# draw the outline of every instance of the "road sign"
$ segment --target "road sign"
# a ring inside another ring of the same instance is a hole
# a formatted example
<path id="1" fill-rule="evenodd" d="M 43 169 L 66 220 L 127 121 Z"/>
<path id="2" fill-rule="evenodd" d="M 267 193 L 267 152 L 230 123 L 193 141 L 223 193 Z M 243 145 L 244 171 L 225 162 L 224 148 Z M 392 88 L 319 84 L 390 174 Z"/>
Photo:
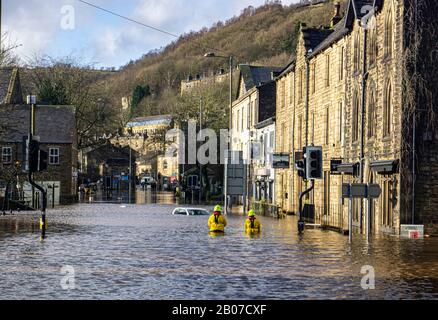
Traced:
<path id="1" fill-rule="evenodd" d="M 273 155 L 273 161 L 272 168 L 275 169 L 289 169 L 290 167 L 290 154 L 286 153 L 276 153 L 274 154 Z"/>
<path id="2" fill-rule="evenodd" d="M 377 184 L 370 184 L 368 188 L 368 197 L 371 198 L 375 199 L 379 198 L 382 192 L 382 191 L 381 187 Z"/>
<path id="3" fill-rule="evenodd" d="M 365 199 L 369 198 L 370 199 L 375 199 L 379 198 L 382 192 L 381 187 L 377 184 L 343 184 L 342 189 L 342 198 L 347 199 L 345 198 Z"/>
<path id="4" fill-rule="evenodd" d="M 365 184 L 352 184 L 350 190 L 350 197 L 355 198 L 363 198 L 361 199 L 367 198 L 368 190 L 368 186 Z"/>

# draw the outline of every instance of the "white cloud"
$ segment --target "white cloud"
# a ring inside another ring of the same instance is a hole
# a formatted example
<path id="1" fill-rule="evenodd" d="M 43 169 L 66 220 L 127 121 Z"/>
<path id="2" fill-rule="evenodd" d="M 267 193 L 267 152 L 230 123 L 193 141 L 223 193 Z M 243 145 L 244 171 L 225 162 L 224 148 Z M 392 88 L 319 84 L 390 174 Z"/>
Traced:
<path id="1" fill-rule="evenodd" d="M 50 46 L 55 34 L 60 27 L 60 23 L 61 15 L 60 11 L 63 4 L 67 3 L 68 1 L 61 4 L 55 0 L 37 1 L 39 0 L 28 0 L 24 1 L 12 1 L 4 2 L 2 29 L 7 32 L 12 42 L 21 46 L 15 51 L 22 57 L 25 58 L 30 56 L 34 53 L 44 52 Z"/>

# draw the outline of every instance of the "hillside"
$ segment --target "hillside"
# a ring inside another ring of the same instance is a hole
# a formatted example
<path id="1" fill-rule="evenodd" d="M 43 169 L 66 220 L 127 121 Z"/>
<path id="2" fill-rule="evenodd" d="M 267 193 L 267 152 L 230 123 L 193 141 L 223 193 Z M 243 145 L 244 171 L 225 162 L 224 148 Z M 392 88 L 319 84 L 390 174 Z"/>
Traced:
<path id="1" fill-rule="evenodd" d="M 217 54 L 235 56 L 238 63 L 247 63 L 277 66 L 284 66 L 290 59 L 296 45 L 296 37 L 300 21 L 310 26 L 328 25 L 333 12 L 333 1 L 329 1 L 315 5 L 300 6 L 296 5 L 283 6 L 276 1 L 270 1 L 258 8 L 250 7 L 244 10 L 239 17 L 235 17 L 224 23 L 220 21 L 210 28 L 184 35 L 179 39 L 160 51 L 151 52 L 138 61 L 131 62 L 119 71 L 107 77 L 96 84 L 107 92 L 113 104 L 120 105 L 122 97 L 132 96 L 134 89 L 138 86 L 148 86 L 151 90 L 151 95 L 142 100 L 133 114 L 142 116 L 173 112 L 174 105 L 173 100 L 179 93 L 180 81 L 187 78 L 188 74 L 210 74 L 221 68 L 227 69 L 227 61 L 223 59 L 207 59 L 202 56 L 214 48 L 221 51 Z"/>

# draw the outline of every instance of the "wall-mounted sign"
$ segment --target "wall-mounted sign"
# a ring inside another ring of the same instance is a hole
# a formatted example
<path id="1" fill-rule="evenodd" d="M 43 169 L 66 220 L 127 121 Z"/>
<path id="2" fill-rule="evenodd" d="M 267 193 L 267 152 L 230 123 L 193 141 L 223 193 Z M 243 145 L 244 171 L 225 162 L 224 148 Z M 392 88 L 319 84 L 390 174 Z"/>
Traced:
<path id="1" fill-rule="evenodd" d="M 290 167 L 290 154 L 286 153 L 274 153 L 273 156 L 273 166 L 272 164 L 273 169 L 289 169 Z"/>

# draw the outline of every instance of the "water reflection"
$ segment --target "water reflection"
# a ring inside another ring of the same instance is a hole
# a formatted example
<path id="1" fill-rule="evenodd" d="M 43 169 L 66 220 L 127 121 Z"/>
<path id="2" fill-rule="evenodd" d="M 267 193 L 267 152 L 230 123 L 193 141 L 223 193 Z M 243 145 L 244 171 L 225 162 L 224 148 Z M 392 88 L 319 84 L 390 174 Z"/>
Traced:
<path id="1" fill-rule="evenodd" d="M 246 235 L 243 229 L 244 217 L 227 216 L 229 225 L 224 236 L 212 236 L 208 233 L 207 216 L 172 216 L 173 204 L 154 205 L 104 204 L 94 203 L 62 208 L 48 212 L 49 224 L 47 241 L 39 242 L 38 215 L 26 214 L 14 217 L 0 217 L 0 298 L 7 299 L 51 298 L 66 299 L 287 299 L 438 299 L 438 238 L 414 241 L 390 237 L 375 237 L 368 245 L 361 235 L 355 235 L 353 245 L 348 244 L 348 238 L 330 231 L 307 230 L 303 236 L 297 235 L 295 217 L 282 220 L 260 217 L 264 229 L 260 235 L 253 237 Z M 65 291 L 60 287 L 61 268 L 67 265 L 74 266 L 77 286 L 75 290 Z M 362 277 L 361 268 L 365 265 L 374 266 L 376 273 L 376 290 L 364 291 L 360 285 Z"/>

